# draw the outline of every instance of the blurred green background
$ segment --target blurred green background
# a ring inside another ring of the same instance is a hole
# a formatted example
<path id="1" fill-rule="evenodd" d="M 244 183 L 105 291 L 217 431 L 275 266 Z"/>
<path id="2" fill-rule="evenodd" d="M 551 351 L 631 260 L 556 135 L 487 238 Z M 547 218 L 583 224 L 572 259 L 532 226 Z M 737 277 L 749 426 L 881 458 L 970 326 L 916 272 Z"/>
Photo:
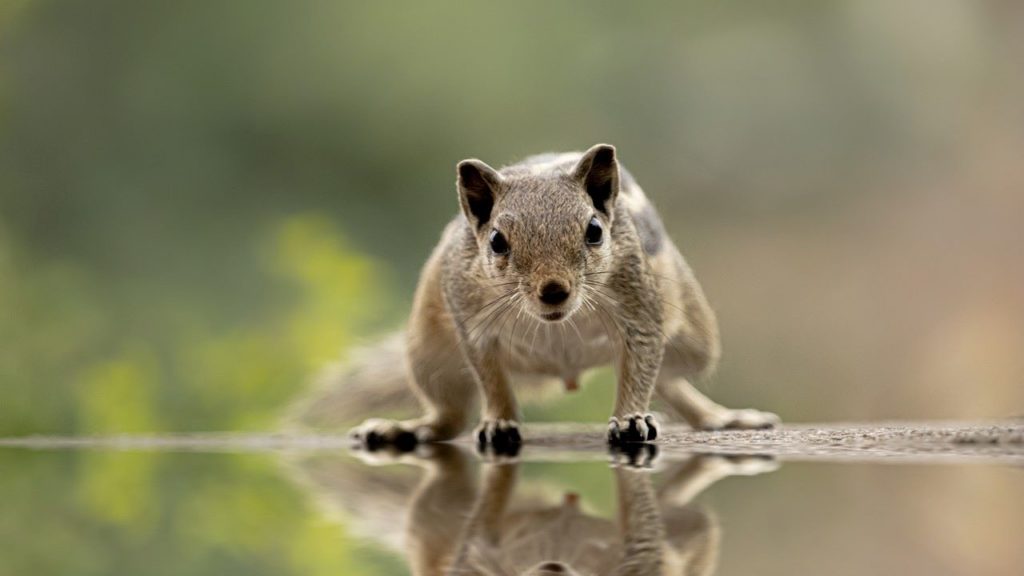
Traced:
<path id="1" fill-rule="evenodd" d="M 584 2 L 450 3 L 229 0 L 200 2 L 0 0 L 0 435 L 269 429 L 324 364 L 402 324 L 419 268 L 456 208 L 454 164 L 471 155 L 497 165 L 534 153 L 612 142 L 657 206 L 719 313 L 726 351 L 719 375 L 705 387 L 719 402 L 773 410 L 789 421 L 1000 417 L 1024 412 L 1024 227 L 1024 4 L 1015 1 L 879 0 L 757 2 Z M 243 456 L 4 453 L 1 573 L 366 573 L 396 570 L 396 560 L 353 550 L 341 527 L 326 524 L 265 459 Z M 760 519 L 825 534 L 892 489 L 887 482 L 846 499 L 820 530 L 822 504 L 797 506 L 804 521 L 776 522 L 803 495 L 800 481 L 771 498 L 739 497 L 725 517 L 758 500 L 771 507 Z M 607 376 L 594 387 L 531 413 L 532 418 L 603 420 L 611 400 Z M 995 553 L 969 557 L 999 563 L 1013 547 L 1007 516 L 986 512 L 975 519 Z M 987 511 L 1006 510 L 1004 485 L 967 481 Z M 970 541 L 953 528 L 931 548 L 951 555 Z M 907 526 L 930 526 L 931 500 L 900 516 Z"/>
<path id="2" fill-rule="evenodd" d="M 402 323 L 419 268 L 456 208 L 454 163 L 472 155 L 497 165 L 534 153 L 611 142 L 653 199 L 721 316 L 726 356 L 708 392 L 722 403 L 771 409 L 787 420 L 998 417 L 1024 412 L 1024 261 L 1021 257 L 1024 168 L 1024 16 L 1019 2 L 883 1 L 736 3 L 383 3 L 230 1 L 196 2 L 5 0 L 0 12 L 0 434 L 267 429 L 322 364 Z M 536 413 L 537 417 L 605 418 L 610 382 Z"/>

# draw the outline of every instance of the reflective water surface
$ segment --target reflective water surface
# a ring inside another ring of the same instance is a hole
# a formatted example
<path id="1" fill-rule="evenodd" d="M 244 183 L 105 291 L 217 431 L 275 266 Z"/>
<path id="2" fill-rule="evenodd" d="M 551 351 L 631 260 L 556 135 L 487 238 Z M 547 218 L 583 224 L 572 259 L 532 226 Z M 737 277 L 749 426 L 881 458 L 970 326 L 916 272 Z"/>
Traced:
<path id="1" fill-rule="evenodd" d="M 244 452 L 190 452 L 0 449 L 1 485 L 5 502 L 0 521 L 0 575 L 31 574 L 901 574 L 1020 574 L 1024 569 L 1024 470 L 1008 466 L 780 462 L 766 457 L 676 456 L 586 454 L 560 460 L 526 451 L 517 462 L 482 458 L 464 447 L 446 445 L 403 456 L 357 453 L 340 450 L 295 450 Z"/>

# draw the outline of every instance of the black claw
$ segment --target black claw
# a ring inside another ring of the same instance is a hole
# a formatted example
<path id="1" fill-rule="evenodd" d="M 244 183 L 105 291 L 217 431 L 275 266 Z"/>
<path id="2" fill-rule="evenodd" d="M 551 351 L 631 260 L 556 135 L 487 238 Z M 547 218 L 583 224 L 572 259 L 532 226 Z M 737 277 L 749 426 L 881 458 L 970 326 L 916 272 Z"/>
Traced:
<path id="1" fill-rule="evenodd" d="M 414 451 L 419 442 L 415 433 L 408 430 L 400 430 L 392 437 L 375 430 L 364 431 L 360 430 L 354 430 L 350 432 L 349 437 L 353 443 L 352 448 L 358 450 L 365 450 L 371 452 L 386 450 L 402 453 Z"/>
<path id="2" fill-rule="evenodd" d="M 510 444 L 507 434 L 505 430 L 499 428 L 495 430 L 491 439 L 491 443 L 496 450 L 501 449 Z"/>
<path id="3" fill-rule="evenodd" d="M 517 444 L 522 444 L 522 438 L 519 431 L 517 427 L 511 427 L 508 433 L 510 442 Z"/>
<path id="4" fill-rule="evenodd" d="M 515 443 L 501 445 L 495 444 L 493 447 L 495 456 L 513 457 L 517 456 L 521 449 L 521 444 Z"/>
<path id="5" fill-rule="evenodd" d="M 418 439 L 415 433 L 407 430 L 401 430 L 394 440 L 394 445 L 396 449 L 402 452 L 409 452 L 415 449 L 418 443 Z"/>
<path id="6" fill-rule="evenodd" d="M 488 445 L 482 444 L 478 446 L 478 453 L 482 456 L 487 456 L 489 451 L 493 452 L 493 456 L 498 457 L 513 458 L 517 456 L 521 449 L 521 444 L 495 445 Z"/>
<path id="7" fill-rule="evenodd" d="M 496 446 L 499 445 L 507 446 L 521 443 L 521 437 L 517 428 L 511 426 L 507 427 L 500 427 L 496 430 L 492 441 Z"/>
<path id="8" fill-rule="evenodd" d="M 658 434 L 657 426 L 653 416 L 649 415 L 641 416 L 637 415 L 628 418 L 620 424 L 616 419 L 609 428 L 608 433 L 608 443 L 612 445 L 616 445 L 628 443 L 642 443 L 652 441 L 656 439 Z M 639 425 L 641 422 L 645 423 L 647 430 L 645 435 Z"/>
<path id="9" fill-rule="evenodd" d="M 628 428 L 625 435 L 627 441 L 632 442 L 641 442 L 645 439 L 641 435 L 636 418 L 630 418 Z"/>
<path id="10" fill-rule="evenodd" d="M 656 439 L 658 435 L 657 425 L 652 415 L 647 415 L 644 419 L 647 425 L 648 429 L 647 440 L 652 441 Z"/>
<path id="11" fill-rule="evenodd" d="M 608 443 L 614 447 L 622 442 L 620 426 L 616 425 L 609 428 L 608 433 Z"/>
<path id="12" fill-rule="evenodd" d="M 477 435 L 478 447 L 481 453 L 485 453 L 488 446 L 492 447 L 496 455 L 514 456 L 518 454 L 522 441 L 522 437 L 517 427 L 513 425 L 500 425 L 492 426 L 482 425 Z"/>
<path id="13" fill-rule="evenodd" d="M 371 431 L 366 434 L 364 442 L 366 448 L 370 450 L 374 450 L 384 444 L 384 440 L 383 436 L 374 431 Z"/>

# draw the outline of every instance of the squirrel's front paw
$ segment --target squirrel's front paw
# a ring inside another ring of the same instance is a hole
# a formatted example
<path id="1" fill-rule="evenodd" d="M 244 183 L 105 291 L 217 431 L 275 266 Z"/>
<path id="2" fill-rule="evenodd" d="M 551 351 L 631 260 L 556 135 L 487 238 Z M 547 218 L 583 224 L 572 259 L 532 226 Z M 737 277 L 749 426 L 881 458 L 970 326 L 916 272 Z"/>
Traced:
<path id="1" fill-rule="evenodd" d="M 480 423 L 475 432 L 480 450 L 484 450 L 487 446 L 491 446 L 496 454 L 513 455 L 517 454 L 522 443 L 522 439 L 517 422 L 513 420 L 495 419 L 485 419 Z"/>
<path id="2" fill-rule="evenodd" d="M 614 445 L 629 443 L 646 442 L 655 440 L 658 434 L 657 425 L 652 415 L 636 413 L 620 419 L 614 416 L 609 419 L 607 440 L 609 444 Z"/>
<path id="3" fill-rule="evenodd" d="M 348 433 L 348 437 L 359 447 L 372 451 L 387 447 L 403 452 L 414 450 L 419 441 L 417 434 L 406 427 L 400 422 L 382 419 L 369 419 L 359 426 L 353 429 Z"/>

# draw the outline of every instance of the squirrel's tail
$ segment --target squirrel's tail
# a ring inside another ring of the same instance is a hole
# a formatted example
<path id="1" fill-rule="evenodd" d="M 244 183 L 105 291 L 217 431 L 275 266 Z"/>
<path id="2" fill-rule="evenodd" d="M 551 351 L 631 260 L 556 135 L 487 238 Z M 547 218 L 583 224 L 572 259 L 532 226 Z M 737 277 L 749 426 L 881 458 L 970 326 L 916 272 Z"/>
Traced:
<path id="1" fill-rule="evenodd" d="M 337 429 L 355 425 L 370 415 L 403 417 L 413 415 L 417 406 L 416 396 L 409 390 L 405 353 L 405 334 L 397 331 L 376 344 L 351 351 L 347 361 L 326 368 L 317 378 L 314 387 L 290 406 L 284 420 L 285 427 L 292 428 Z"/>

